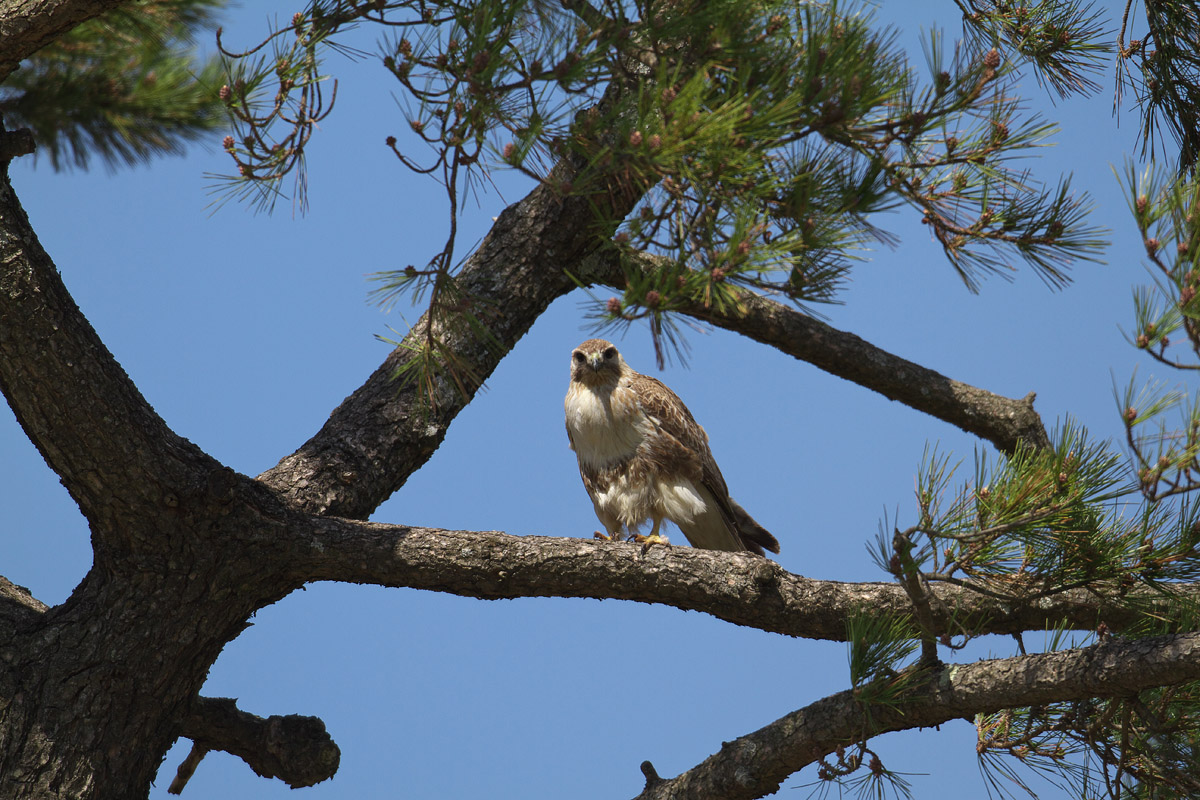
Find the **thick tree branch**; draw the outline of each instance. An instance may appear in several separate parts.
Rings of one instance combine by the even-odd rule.
[[[651,780],[636,800],[676,800],[699,797],[748,800],[772,793],[790,775],[844,745],[882,733],[937,725],[958,718],[970,719],[976,714],[1053,702],[1131,695],[1141,690],[1200,679],[1200,633],[1135,640],[1114,639],[1086,648],[941,667],[924,687],[915,687],[909,700],[895,705],[861,705],[850,690],[836,694],[791,713],[755,732],[723,744],[720,751],[693,768],[670,780]],[[643,765],[643,772],[653,776],[653,766]]]
[[[748,294],[745,304],[747,313],[739,319],[718,316],[697,306],[687,309],[686,313],[772,346],[796,358],[951,424],[991,442],[1001,451],[1011,455],[1020,442],[1039,447],[1049,447],[1049,439],[1039,417],[1033,408],[1033,392],[1018,400],[1001,396],[947,377],[935,371],[887,352],[851,333],[841,331],[774,301]]]
[[[62,481],[100,537],[121,535],[113,516],[143,501],[162,509],[180,489],[217,464],[188,441],[174,434],[153,410],[103,344],[66,289],[52,261],[41,246],[6,176],[0,183],[0,389],[27,435]]]
[[[748,554],[732,554],[681,547],[654,547],[643,553],[640,546],[587,539],[513,536],[498,532],[453,531],[313,517],[291,532],[296,535],[293,566],[296,582],[330,580],[432,590],[485,599],[550,596],[632,600],[703,612],[735,624],[797,637],[845,641],[847,617],[866,607],[883,613],[906,614],[912,609],[904,589],[893,583],[849,583],[815,580],[789,573],[773,561]],[[931,590],[937,599],[932,612],[939,630],[966,623],[976,633],[1008,634],[1060,625],[1091,631],[1101,622],[1118,631],[1153,612],[1170,613],[1171,600],[1147,589],[1131,591],[1124,598],[1102,597],[1083,589],[1040,598],[1035,602],[1001,601],[958,586],[936,585]],[[1200,600],[1200,584],[1175,584],[1171,588],[1184,597]]]
[[[205,751],[222,750],[243,759],[258,776],[278,778],[294,789],[313,785],[331,777],[336,773],[340,760],[340,750],[327,733],[323,722],[316,717],[296,715],[261,717],[239,710],[234,699],[200,697],[195,700],[191,714],[182,721],[180,734],[196,743],[192,753],[183,763],[169,791],[179,795]]]
[[[5,3],[0,9],[0,82],[18,67],[20,62],[77,25],[120,5],[126,0],[24,0],[16,3]]]
[[[678,302],[672,309],[771,346],[794,357],[992,442],[999,450],[1011,454],[1020,442],[1039,447],[1049,446],[1048,436],[1038,414],[1033,409],[1034,394],[1016,401],[955,380],[883,350],[853,334],[836,329],[783,304],[748,292],[743,293],[743,313],[738,316],[721,314],[698,303]],[[626,280],[616,259],[607,251],[591,258],[599,282],[623,291]],[[645,254],[645,269],[654,269],[662,260]]]

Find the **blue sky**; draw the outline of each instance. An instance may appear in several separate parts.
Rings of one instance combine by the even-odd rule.
[[[730,740],[847,685],[846,645],[788,639],[730,625],[704,615],[624,602],[544,599],[488,602],[410,591],[319,583],[263,610],[214,665],[204,693],[235,698],[251,713],[320,715],[343,750],[339,774],[302,795],[311,798],[633,797],[643,785],[638,763],[649,758],[664,777],[690,768]],[[444,240],[444,198],[438,185],[407,173],[383,143],[407,125],[377,62],[332,59],[328,70],[339,78],[338,103],[309,148],[310,211],[302,217],[283,204],[270,217],[231,203],[214,212],[205,174],[230,169],[217,132],[208,146],[137,169],[58,174],[28,158],[11,166],[15,188],[71,292],[106,344],[168,424],[234,469],[254,476],[306,440],[387,354],[375,335],[404,330],[416,311],[383,313],[368,301],[368,273],[425,261]],[[1026,165],[1049,184],[1067,172],[1096,199],[1094,221],[1112,230],[1105,264],[1079,264],[1070,288],[1052,292],[1028,268],[970,295],[911,212],[886,222],[902,239],[858,267],[840,305],[824,309],[833,325],[944,374],[1013,398],[1037,391],[1037,408],[1050,426],[1070,414],[1100,439],[1122,436],[1112,386],[1127,383],[1139,359],[1120,333],[1132,323],[1131,287],[1146,281],[1141,245],[1114,173],[1135,150],[1136,114],[1113,120],[1111,70],[1096,97],[1051,103],[1029,74],[1019,81],[1031,108],[1061,123],[1061,134]],[[779,562],[793,572],[823,580],[887,580],[866,554],[884,514],[912,522],[914,477],[927,444],[970,461],[980,444],[959,430],[735,335],[712,330],[690,334],[691,364],[661,373],[705,426],[732,493],[783,544]],[[578,292],[557,302],[502,363],[479,398],[460,415],[435,457],[372,516],[379,521],[524,534],[589,537],[598,526],[566,442],[561,415],[569,353],[589,332]],[[0,413],[0,572],[52,605],[65,599],[91,564],[87,525],[4,406]],[[972,726],[957,721],[935,730],[884,737],[874,743],[889,768],[910,774],[917,798],[981,794]],[[184,797],[299,798],[279,782],[259,779],[238,759],[213,752],[201,764]],[[935,23],[958,33],[954,3],[884,3],[879,17],[901,27],[904,44]],[[521,179],[509,178],[463,213],[460,249],[476,242],[499,211],[529,190]],[[267,29],[269,7],[287,20],[294,5],[263,2],[226,12],[226,45],[249,45]],[[649,334],[636,327],[618,344],[633,367],[656,375]],[[161,799],[187,746],[176,745],[150,797]],[[812,768],[789,779],[779,796],[807,797]],[[985,642],[969,657],[1010,653],[1008,641]],[[1177,381],[1146,364],[1140,374]]]

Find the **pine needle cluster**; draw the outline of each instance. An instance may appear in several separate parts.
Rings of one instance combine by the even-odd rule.
[[[1179,164],[1189,170],[1200,156],[1200,6],[1190,0],[1136,4],[1131,0],[1126,0],[1117,41],[1118,103],[1122,103],[1124,90],[1131,92],[1141,113],[1143,150],[1153,155],[1167,137],[1179,150]],[[1139,19],[1136,13],[1140,8],[1143,16]]]
[[[918,213],[942,245],[951,267],[975,291],[987,275],[1010,275],[1024,263],[1054,287],[1066,284],[1071,263],[1097,257],[1104,238],[1087,220],[1089,199],[1072,191],[1067,178],[1047,189],[1013,160],[1046,142],[1054,126],[1022,115],[1008,89],[1014,68],[1028,60],[1057,85],[1084,85],[1098,44],[1092,16],[1063,12],[1023,34],[1010,26],[987,43],[977,31],[1000,13],[981,15],[974,36],[952,47],[935,31],[919,70],[863,6],[781,0],[661,4],[647,0],[588,2],[355,2],[322,0],[233,63],[223,96],[240,130],[225,143],[237,167],[226,188],[270,199],[289,175],[303,193],[303,145],[329,104],[321,102],[322,59],[342,46],[337,35],[367,23],[383,28],[378,60],[396,81],[409,131],[386,140],[401,165],[437,177],[447,192],[447,241],[425,264],[379,274],[376,296],[385,303],[425,287],[432,310],[461,261],[455,255],[458,210],[469,187],[496,169],[515,169],[562,195],[588,199],[597,243],[623,263],[628,287],[620,297],[597,301],[591,313],[600,326],[647,320],[660,351],[679,341],[676,309],[685,304],[736,314],[746,291],[783,297],[803,307],[837,301],[840,286],[870,246],[895,240],[880,224],[882,212],[907,207]],[[633,214],[610,214],[623,197],[637,200]],[[657,269],[645,270],[645,255],[657,256]],[[1059,44],[1037,47],[1053,31]]]
[[[1179,386],[1156,383],[1139,386],[1136,377],[1116,396],[1128,453],[1089,439],[1085,431],[1068,422],[1047,449],[1020,447],[1011,456],[995,460],[977,454],[972,476],[959,478],[961,466],[935,451],[927,454],[916,485],[916,523],[880,535],[874,556],[908,591],[914,611],[910,619],[864,621],[851,645],[852,683],[868,675],[876,695],[903,704],[903,693],[887,694],[898,678],[939,663],[974,638],[978,621],[943,614],[950,621],[938,628],[928,610],[937,602],[932,587],[945,582],[1019,607],[1067,592],[1085,592],[1109,608],[1127,608],[1135,622],[1115,631],[1098,615],[1095,628],[1076,641],[1060,628],[1049,632],[1046,650],[1075,647],[1117,636],[1136,638],[1191,632],[1200,624],[1200,607],[1183,587],[1200,579],[1200,515],[1193,494],[1200,485],[1200,401]],[[1006,796],[1016,789],[1035,794],[1029,779],[1035,774],[1079,796],[1192,797],[1200,791],[1197,743],[1200,739],[1200,684],[1184,683],[1129,695],[1006,709],[977,717],[978,753],[992,792]],[[1192,169],[1134,171],[1126,175],[1132,218],[1144,246],[1154,287],[1134,292],[1135,327],[1129,343],[1158,363],[1191,375],[1200,363],[1196,318],[1198,192]],[[919,643],[921,660],[911,660]]]
[[[224,122],[216,95],[220,71],[217,60],[199,63],[191,50],[196,36],[211,29],[224,0],[149,0],[127,4],[81,25],[35,53],[0,86],[0,113],[9,129],[24,127],[32,130],[39,154],[45,155],[54,169],[87,168],[95,156],[110,168],[144,162],[155,156],[180,153],[187,142],[195,140]]]

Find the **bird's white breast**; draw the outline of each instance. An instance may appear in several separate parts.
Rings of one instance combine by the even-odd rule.
[[[601,467],[627,459],[635,453],[643,438],[640,412],[629,390],[599,391],[575,382],[566,396],[565,403],[566,424],[569,431],[572,444],[581,463],[593,467]]]
[[[646,438],[654,436],[659,423],[644,413],[633,390],[621,386],[593,388],[573,382],[565,400],[566,425],[582,471],[604,475],[604,480],[588,486],[597,514],[612,534],[623,526],[631,532],[636,530],[648,519],[669,519],[686,531],[715,526],[729,535],[710,494],[682,475],[661,474],[656,470],[648,470],[634,458]]]

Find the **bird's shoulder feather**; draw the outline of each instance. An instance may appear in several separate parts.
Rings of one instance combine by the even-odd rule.
[[[634,372],[622,379],[636,395],[641,409],[658,435],[650,440],[651,454],[659,460],[674,463],[679,471],[690,472],[720,498],[729,495],[726,485],[709,447],[708,435],[681,399],[668,387],[658,379]]]

